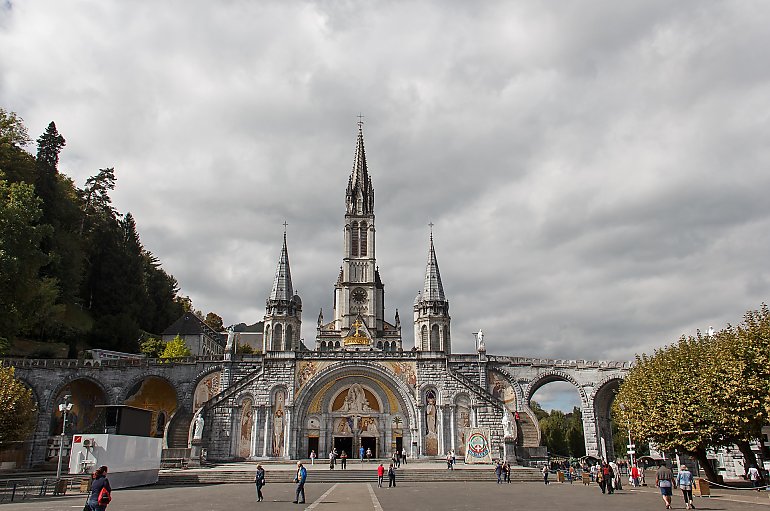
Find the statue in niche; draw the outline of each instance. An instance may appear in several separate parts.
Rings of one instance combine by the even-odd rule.
[[[359,384],[355,382],[349,389],[344,402],[341,408],[341,411],[346,412],[363,413],[373,411],[364,393],[363,387]]]
[[[458,407],[457,424],[459,435],[459,439],[458,452],[461,456],[465,456],[465,448],[467,436],[466,432],[470,425],[470,412],[468,408],[463,406]]]
[[[285,396],[282,391],[275,394],[275,408],[273,422],[273,456],[282,456],[283,452],[284,422],[284,411],[283,409]]]
[[[428,434],[436,434],[437,430],[437,415],[436,400],[435,396],[433,392],[429,392],[427,396],[426,415],[426,421]]]
[[[251,446],[252,430],[254,423],[254,411],[251,399],[247,399],[243,403],[240,433],[239,454],[243,457],[247,457],[251,456]]]
[[[352,434],[351,422],[351,418],[347,417],[339,418],[338,426],[336,429],[338,433],[343,434]]]

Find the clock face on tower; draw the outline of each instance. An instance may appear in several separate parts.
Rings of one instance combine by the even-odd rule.
[[[366,301],[367,297],[367,292],[364,288],[358,287],[352,291],[351,296],[353,302],[358,304],[362,304]]]

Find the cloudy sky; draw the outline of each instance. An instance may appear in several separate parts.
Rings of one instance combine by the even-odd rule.
[[[52,119],[67,140],[60,168],[80,185],[99,168],[115,166],[119,184],[113,195],[117,209],[135,214],[144,245],[158,256],[199,310],[218,312],[227,323],[254,322],[263,316],[286,220],[293,277],[304,304],[303,338],[312,340],[319,308],[330,314],[333,287],[341,260],[345,188],[352,163],[357,115],[363,113],[368,162],[376,190],[377,258],[386,288],[387,316],[399,309],[406,322],[404,345],[414,342],[409,323],[412,301],[422,283],[428,248],[428,223],[433,221],[437,253],[453,319],[454,349],[472,350],[474,331],[484,328],[489,353],[547,357],[626,360],[689,333],[740,321],[743,312],[768,300],[770,237],[770,143],[770,4],[762,1],[683,1],[353,2],[221,2],[5,1],[0,12],[0,105],[22,116],[35,139]]]

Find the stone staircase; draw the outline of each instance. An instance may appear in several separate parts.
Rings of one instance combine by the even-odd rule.
[[[169,448],[187,448],[188,444],[189,430],[192,418],[192,413],[181,411],[174,415],[174,416],[168,430],[167,437],[167,444]]]
[[[538,447],[540,443],[538,436],[538,427],[534,422],[535,419],[528,413],[520,413],[519,428],[520,428],[518,432],[522,441],[521,443],[522,447]]]
[[[253,470],[184,470],[162,471],[157,485],[176,486],[211,484],[232,484],[253,483],[256,463]],[[493,465],[483,468],[447,470],[439,466],[432,468],[402,468],[397,471],[397,482],[491,482],[496,480]],[[310,470],[308,476],[308,481],[312,483],[377,483],[376,465],[372,464],[371,470]],[[538,482],[543,480],[538,469],[517,467],[511,471],[511,482]],[[279,469],[273,470],[266,465],[266,482],[292,482],[295,475],[295,470]]]

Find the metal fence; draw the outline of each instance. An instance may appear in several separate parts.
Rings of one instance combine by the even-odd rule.
[[[28,499],[66,494],[68,492],[80,492],[80,479],[75,478],[61,479],[58,485],[55,478],[16,478],[12,479],[4,479],[0,480],[0,503],[18,502]]]

